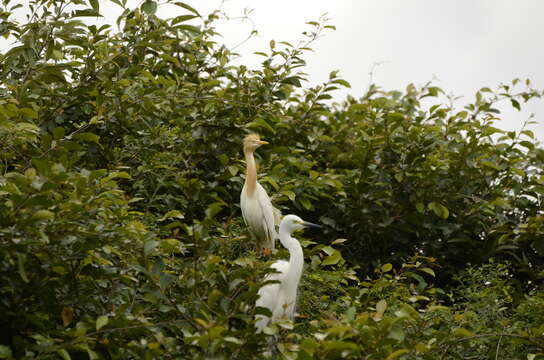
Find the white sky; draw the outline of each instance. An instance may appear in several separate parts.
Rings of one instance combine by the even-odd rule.
[[[349,94],[360,96],[367,87],[370,80],[369,73],[375,63],[383,63],[374,69],[373,82],[388,90],[402,90],[410,83],[422,85],[431,80],[446,92],[465,97],[456,102],[459,107],[473,100],[475,92],[482,87],[495,88],[502,83],[508,83],[515,78],[530,79],[536,88],[544,89],[544,48],[541,44],[544,39],[544,1],[524,0],[511,1],[493,0],[484,1],[474,0],[439,1],[431,0],[315,0],[298,1],[230,0],[225,3],[225,11],[233,15],[242,14],[244,6],[255,10],[250,14],[260,35],[237,49],[244,57],[244,62],[253,63],[261,58],[248,55],[266,47],[270,39],[294,42],[301,38],[300,33],[309,28],[303,23],[314,20],[326,12],[338,30],[327,33],[312,46],[315,52],[307,56],[310,82],[316,84],[326,80],[331,70],[339,69],[342,77],[352,84]],[[522,107],[521,114],[506,102],[500,105],[502,120],[495,125],[506,130],[518,130],[532,112],[539,124],[530,126],[540,140],[544,142],[544,99],[532,101]],[[251,25],[227,24],[218,30],[225,36],[225,43],[235,45]],[[203,1],[207,5],[221,1]],[[193,0],[192,5],[203,5]]]
[[[301,32],[310,28],[304,22],[315,20],[326,13],[338,30],[329,32],[311,46],[315,51],[306,56],[308,66],[303,70],[309,74],[310,86],[326,81],[331,70],[340,70],[340,76],[352,83],[349,93],[357,97],[363,94],[370,80],[369,73],[375,63],[384,62],[374,70],[373,82],[387,90],[403,90],[410,82],[420,86],[436,77],[434,84],[449,93],[464,97],[456,103],[459,108],[467,102],[472,102],[475,92],[482,87],[496,88],[500,83],[508,83],[515,78],[529,78],[537,89],[544,89],[544,16],[544,1],[532,0],[458,0],[449,2],[432,0],[274,0],[226,0],[222,9],[232,17],[243,15],[244,8],[254,9],[250,15],[258,32],[257,36],[235,50],[243,56],[239,61],[255,68],[263,58],[251,53],[268,49],[269,40],[296,42],[302,38]],[[533,112],[538,124],[530,126],[540,140],[544,142],[544,99],[522,104],[522,111],[513,110],[507,101],[500,106],[502,120],[495,125],[506,130],[519,130],[524,120]],[[253,28],[250,22],[233,20],[218,22],[217,31],[222,34],[224,43],[230,48],[242,41]],[[184,0],[204,15],[221,5],[222,0]],[[159,17],[172,17],[183,13],[178,7],[166,7],[159,10]],[[120,10],[116,5],[102,9],[108,22],[113,22]],[[347,92],[337,92],[337,97],[340,101]],[[129,0],[130,6],[136,6],[140,1]]]

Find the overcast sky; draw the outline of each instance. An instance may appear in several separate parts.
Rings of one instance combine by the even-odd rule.
[[[544,89],[544,1],[534,0],[457,0],[448,2],[431,0],[276,0],[226,0],[222,9],[231,17],[241,16],[246,8],[253,9],[250,15],[258,32],[257,36],[235,50],[242,55],[241,61],[251,67],[257,67],[262,58],[251,54],[256,51],[266,50],[270,39],[295,43],[302,38],[301,32],[309,29],[305,22],[315,20],[326,13],[338,30],[328,32],[312,46],[314,52],[306,56],[308,65],[305,71],[309,74],[311,86],[325,81],[332,70],[340,70],[340,75],[352,84],[351,94],[357,97],[364,92],[370,80],[369,73],[375,63],[381,63],[373,72],[373,82],[388,90],[402,90],[410,83],[422,85],[431,80],[446,92],[464,97],[456,102],[459,107],[472,100],[476,91],[483,87],[495,88],[502,83],[508,83],[515,78],[530,78],[536,88]],[[530,127],[544,142],[544,100],[534,100],[522,106],[521,112],[511,109],[507,102],[500,106],[503,119],[495,126],[508,130],[519,130],[524,120],[533,112],[538,123]],[[221,21],[216,28],[227,46],[232,47],[245,38],[253,26],[249,21]],[[204,15],[221,5],[222,0],[184,0]],[[113,5],[101,9],[107,13],[107,21],[113,21],[121,8]],[[162,17],[174,17],[180,8],[164,7],[157,13]],[[128,0],[130,6],[136,6],[140,1]],[[347,93],[343,92],[336,95],[339,100]]]
[[[369,73],[376,62],[382,64],[374,69],[373,82],[386,89],[404,89],[410,82],[421,86],[430,80],[447,92],[464,97],[457,102],[458,107],[473,100],[475,92],[482,87],[495,88],[502,83],[508,83],[515,78],[530,78],[536,88],[544,89],[544,1],[526,0],[509,1],[495,0],[484,1],[470,0],[443,1],[427,0],[356,0],[268,1],[230,0],[225,3],[224,10],[233,16],[243,13],[245,6],[253,10],[251,16],[260,35],[236,50],[245,56],[241,60],[254,65],[260,58],[249,54],[267,46],[269,39],[296,42],[307,27],[304,22],[314,20],[326,12],[337,30],[328,33],[311,46],[316,51],[307,57],[311,84],[316,84],[326,80],[331,70],[339,69],[341,75],[352,84],[351,95],[360,96],[370,81]],[[523,106],[521,114],[506,102],[501,107],[503,120],[497,123],[497,127],[509,130],[519,130],[523,122],[532,112],[539,123],[530,128],[544,141],[544,100],[535,100]],[[219,32],[223,34],[228,45],[235,45],[252,26],[248,23],[232,22],[220,25]],[[189,2],[196,7],[207,11],[220,1]]]

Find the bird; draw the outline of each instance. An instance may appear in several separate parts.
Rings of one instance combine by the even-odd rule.
[[[245,180],[240,197],[240,204],[244,221],[253,237],[256,238],[257,244],[266,255],[275,249],[275,241],[278,237],[276,227],[280,222],[281,212],[273,206],[269,197],[265,190],[257,180],[257,171],[254,157],[254,153],[257,148],[269,143],[260,139],[258,134],[249,134],[244,138],[243,145],[243,149],[246,162],[246,175]]]
[[[259,289],[256,303],[256,307],[268,308],[273,315],[270,317],[260,314],[256,315],[255,326],[259,334],[270,323],[282,318],[287,318],[292,320],[294,316],[298,287],[302,274],[304,261],[302,248],[298,240],[292,237],[292,233],[307,227],[313,227],[322,228],[319,225],[304,221],[299,217],[295,215],[286,215],[281,221],[279,229],[279,236],[281,244],[288,250],[290,255],[289,261],[281,260],[276,261],[270,266],[275,272],[268,274],[264,280],[275,282],[266,284]]]

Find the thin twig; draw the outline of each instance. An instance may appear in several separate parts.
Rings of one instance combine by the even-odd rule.
[[[386,63],[388,63],[388,61],[381,61],[377,62],[374,62],[368,74],[369,76],[369,81],[367,87],[367,91],[366,89],[365,94],[367,94],[370,90],[374,82],[374,72],[377,67],[382,65]]]
[[[443,360],[450,349],[451,345],[479,338],[490,337],[504,337],[508,337],[522,339],[529,341],[541,348],[544,348],[544,344],[538,341],[538,338],[531,337],[520,335],[515,334],[499,333],[489,333],[487,334],[479,334],[459,339],[454,342],[449,344],[444,351],[440,359]],[[498,350],[498,345],[497,348]]]
[[[503,336],[500,336],[498,343],[497,342],[496,353],[495,360],[498,360],[499,350],[500,344],[502,340]]]

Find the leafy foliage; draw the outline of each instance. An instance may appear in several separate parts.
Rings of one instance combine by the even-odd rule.
[[[0,58],[0,359],[266,358],[272,334],[276,340],[274,351],[289,359],[351,358],[382,359],[498,358],[544,357],[542,277],[544,248],[542,198],[544,191],[544,153],[529,129],[507,133],[492,126],[499,114],[494,105],[507,100],[515,108],[544,94],[518,79],[493,91],[482,87],[473,102],[457,110],[439,87],[408,85],[405,92],[383,90],[373,84],[359,100],[350,96],[340,104],[329,102],[335,89],[350,86],[335,70],[324,84],[305,88],[304,54],[323,32],[334,28],[324,19],[311,23],[299,45],[271,41],[258,70],[232,64],[236,54],[218,42],[214,23],[223,15],[219,10],[205,17],[187,3],[166,1],[182,13],[168,20],[157,17],[158,2],[146,0],[136,9],[125,8],[125,1],[111,0],[123,9],[115,32],[111,25],[89,25],[88,17],[100,16],[100,1],[30,1],[26,23],[17,23],[11,16],[20,5],[7,0],[2,3],[0,32],[15,43]],[[296,322],[279,322],[258,335],[254,332],[255,300],[269,262],[248,250],[249,234],[242,223],[238,205],[244,169],[240,154],[242,137],[249,131],[260,132],[272,145],[259,154],[261,181],[282,210],[328,226],[324,233],[308,233],[302,239],[306,259]],[[282,248],[274,257],[289,256]]]

